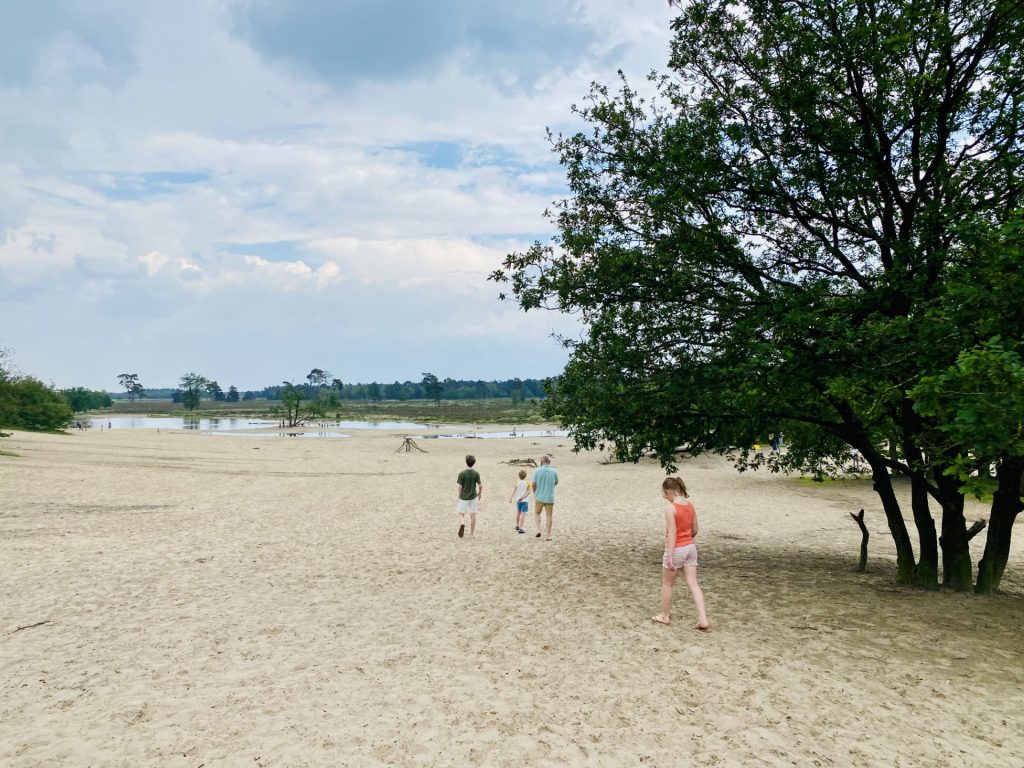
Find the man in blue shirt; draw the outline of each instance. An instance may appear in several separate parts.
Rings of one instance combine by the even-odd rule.
[[[537,530],[536,537],[541,537],[541,512],[546,509],[546,539],[551,541],[551,533],[555,494],[555,487],[558,483],[558,476],[554,468],[550,466],[550,456],[544,455],[540,461],[540,466],[535,470],[532,483],[535,499],[535,517]]]

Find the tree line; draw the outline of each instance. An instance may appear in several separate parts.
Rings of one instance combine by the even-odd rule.
[[[191,411],[199,407],[203,401],[226,402],[252,401],[262,399],[277,402],[286,420],[296,421],[325,415],[344,401],[365,401],[431,399],[437,401],[442,397],[455,400],[508,397],[515,401],[545,397],[545,382],[539,379],[473,380],[438,379],[434,374],[425,373],[420,381],[395,382],[388,384],[378,382],[345,384],[321,369],[313,368],[303,382],[293,383],[288,381],[261,389],[242,392],[232,384],[225,392],[217,381],[193,372],[182,375],[177,388],[146,388],[136,373],[123,373],[116,376],[123,393],[112,393],[80,387],[58,390],[33,377],[19,374],[13,366],[10,352],[0,347],[0,427],[49,431],[62,429],[72,423],[74,413],[111,407],[114,399],[171,399]]]
[[[423,381],[346,383],[331,377],[324,384],[316,383],[299,381],[292,385],[301,389],[306,399],[314,399],[322,389],[331,390],[338,401],[364,401],[436,399],[432,383]],[[435,376],[445,399],[458,400],[505,398],[516,400],[538,399],[545,397],[545,379],[468,380],[447,378],[439,379]],[[287,390],[287,383],[270,385],[260,389],[243,391],[231,384],[225,391],[216,380],[207,380],[199,389],[200,399],[229,402],[248,401],[259,399],[279,401]],[[116,399],[134,399],[138,398],[167,399],[182,403],[189,386],[181,385],[174,388],[140,388],[106,396]]]
[[[313,397],[325,386],[335,392],[340,401],[363,401],[437,399],[441,397],[447,400],[489,399],[498,398],[525,399],[545,397],[545,379],[465,380],[448,378],[440,379],[432,374],[425,374],[421,381],[353,383],[349,384],[333,381],[325,385],[301,383],[295,385],[301,387],[307,397]],[[257,396],[271,400],[280,399],[282,392],[286,389],[285,385],[265,387]]]

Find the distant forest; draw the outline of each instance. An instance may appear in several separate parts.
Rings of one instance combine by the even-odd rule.
[[[442,399],[455,400],[502,398],[524,399],[545,397],[544,379],[513,379],[498,381],[448,379],[439,381],[442,389],[438,396]],[[396,382],[386,384],[377,382],[346,384],[339,386],[320,386],[305,384],[296,384],[296,389],[303,391],[306,399],[313,400],[324,390],[329,390],[341,401],[361,401],[435,399],[425,389],[423,382]],[[280,384],[257,390],[240,392],[232,387],[228,392],[214,391],[212,400],[234,400],[233,394],[237,393],[237,399],[245,401],[258,399],[279,400],[286,387]],[[180,400],[182,390],[175,388],[145,388],[143,397],[151,399]],[[129,395],[123,392],[109,394],[114,400],[128,399]]]

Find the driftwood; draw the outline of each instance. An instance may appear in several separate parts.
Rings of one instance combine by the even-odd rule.
[[[51,623],[51,619],[38,622],[18,627],[14,630],[7,634],[13,634],[20,631],[45,625]]]
[[[862,508],[857,515],[849,513],[851,517],[858,525],[862,533],[862,540],[861,544],[859,565],[856,572],[866,572],[869,533],[864,521],[864,509]]]
[[[396,453],[404,452],[409,453],[413,452],[414,450],[420,452],[427,453],[427,451],[418,446],[411,437],[406,436],[403,442],[395,452]]]
[[[508,465],[521,466],[527,466],[535,468],[537,467],[536,461],[532,458],[515,458],[502,462]]]

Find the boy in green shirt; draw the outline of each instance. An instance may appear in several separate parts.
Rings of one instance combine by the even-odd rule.
[[[473,469],[476,460],[474,456],[468,454],[465,459],[468,468],[459,473],[457,481],[458,497],[456,511],[459,516],[459,522],[458,537],[463,538],[465,531],[465,514],[470,514],[470,538],[474,537],[479,501],[482,496],[482,481],[479,473]]]

